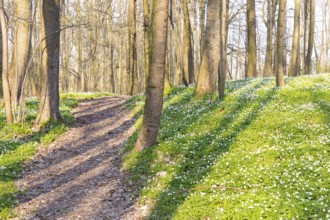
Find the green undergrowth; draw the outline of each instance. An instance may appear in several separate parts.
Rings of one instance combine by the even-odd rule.
[[[43,124],[39,131],[34,131],[33,126],[33,122],[38,111],[38,100],[34,98],[27,99],[25,110],[25,122],[23,123],[7,126],[5,122],[5,116],[4,109],[0,109],[0,219],[7,219],[12,217],[12,208],[16,205],[15,194],[20,193],[14,185],[14,181],[19,175],[21,171],[21,166],[24,161],[35,154],[37,147],[46,146],[55,140],[55,138],[64,133],[73,122],[73,118],[70,112],[71,109],[77,105],[80,100],[91,99],[108,95],[110,95],[105,93],[79,93],[65,94],[61,95],[60,106],[61,115],[66,123],[54,122],[50,122]]]
[[[123,167],[130,172],[131,180],[139,186],[138,202],[150,208],[149,219],[292,219],[330,219],[330,74],[292,78],[286,80],[287,86],[277,90],[274,78],[231,81],[226,84],[225,99],[218,101],[215,96],[194,97],[194,88],[177,87],[166,91],[164,110],[161,120],[161,127],[158,139],[158,144],[139,153],[130,153],[138,134],[132,136],[127,144]],[[128,104],[134,115],[141,115],[144,97],[138,96],[130,100]],[[141,119],[138,119],[137,126],[141,125]]]

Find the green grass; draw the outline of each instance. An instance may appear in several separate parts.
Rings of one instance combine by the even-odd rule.
[[[37,147],[45,147],[50,143],[54,141],[56,137],[64,133],[73,122],[73,118],[70,112],[70,110],[78,104],[79,100],[90,99],[110,95],[105,93],[93,93],[73,94],[65,94],[61,95],[60,108],[61,114],[66,124],[55,122],[49,122],[43,125],[39,132],[34,132],[31,126],[36,116],[38,109],[38,99],[28,99],[26,103],[26,121],[22,124],[15,124],[10,126],[6,126],[5,119],[4,109],[0,109],[0,219],[7,219],[13,216],[12,210],[16,203],[15,194],[20,193],[14,184],[14,180],[17,178],[21,171],[21,166],[24,161],[35,154]]]
[[[124,168],[130,171],[131,178],[140,188],[138,199],[141,204],[150,207],[149,219],[258,219],[262,218],[273,219],[330,219],[330,74],[292,78],[286,80],[287,84],[284,88],[276,89],[274,78],[231,81],[227,83],[225,99],[217,101],[215,96],[195,97],[193,88],[176,87],[166,92],[164,111],[162,116],[158,144],[140,153],[130,153],[138,134],[132,136],[126,146],[126,155],[123,162]],[[130,100],[129,105],[135,115],[141,115],[143,97],[139,96]],[[141,119],[136,122],[138,127],[141,123]]]

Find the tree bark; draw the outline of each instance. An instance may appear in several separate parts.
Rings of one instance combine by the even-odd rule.
[[[12,122],[12,112],[11,107],[10,88],[8,74],[8,37],[7,22],[5,13],[4,4],[3,0],[0,0],[0,18],[2,37],[2,78],[3,96],[5,105],[6,121],[8,125],[13,123]]]
[[[308,44],[308,48],[306,57],[306,61],[305,65],[306,69],[305,73],[307,74],[311,74],[312,70],[312,59],[311,61],[313,49],[314,43],[314,38],[315,20],[315,0],[310,0],[309,3],[310,18],[309,27],[309,33]]]
[[[303,37],[302,60],[302,74],[305,75],[306,73],[306,50],[307,34],[308,20],[308,0],[302,0],[304,1],[303,8]]]
[[[20,102],[23,86],[25,75],[27,72],[27,64],[30,52],[31,44],[31,35],[30,30],[32,11],[31,4],[30,0],[15,0],[14,2],[15,14],[17,17],[14,40],[14,46],[12,56],[12,60],[9,71],[10,86],[11,92],[11,103],[14,108],[18,107]]]
[[[256,32],[256,19],[255,4],[255,0],[247,0],[247,20],[248,50],[248,60],[246,77],[249,78],[256,77],[257,75],[257,69],[256,65],[257,61]]]
[[[150,17],[150,9],[149,0],[143,0],[143,4],[144,20],[144,42],[145,60],[145,83],[147,86],[147,81],[149,73],[150,57]]]
[[[296,76],[298,75],[299,67],[298,61],[299,53],[299,45],[300,21],[300,0],[295,0],[294,22],[294,29],[292,41],[291,58],[291,64],[289,74],[291,77]]]
[[[330,72],[329,56],[330,50],[330,35],[329,31],[326,31],[326,72]],[[327,26],[326,24],[327,29],[330,29],[330,15],[328,15],[328,17]],[[327,3],[327,9],[325,10],[330,11],[330,0],[328,0]]]
[[[145,105],[142,126],[138,138],[137,142],[134,149],[136,151],[140,151],[155,144],[157,138],[158,132],[160,125],[160,118],[162,110],[163,100],[164,86],[166,54],[167,36],[168,14],[168,0],[154,0],[154,6],[152,22],[152,44],[150,70],[146,92],[146,101]]]
[[[218,73],[219,58],[220,46],[219,44],[220,40],[220,21],[219,17],[220,13],[219,11],[220,7],[219,8],[220,1],[216,0],[208,0],[208,10],[206,30],[205,46],[204,48],[203,57],[196,87],[196,92],[195,90],[196,95],[202,95],[207,93],[211,93],[215,92],[216,88],[216,77]]]
[[[225,88],[225,84],[227,69],[227,19],[227,0],[222,0],[221,3],[221,12],[220,39],[220,64],[218,80],[218,86],[219,98],[221,98],[224,96]]]
[[[183,41],[183,81],[186,86],[190,84],[194,83],[194,57],[192,45],[192,33],[190,19],[189,17],[188,4],[187,0],[182,0],[182,4],[184,20]]]
[[[60,0],[42,0],[41,21],[41,26],[40,33],[42,42],[41,47],[42,54],[41,69],[40,75],[41,81],[39,111],[38,115],[36,119],[36,124],[42,123],[46,121],[52,120],[56,121],[61,119],[59,109],[59,60],[60,38]]]
[[[136,95],[138,92],[138,85],[137,64],[137,43],[136,22],[136,0],[129,0],[128,11],[128,21],[129,37],[128,35],[129,41],[128,62],[130,85],[129,90],[130,88],[129,94],[132,95]]]
[[[267,77],[268,76],[272,76],[273,74],[273,33],[274,25],[275,19],[274,21],[275,13],[275,4],[274,0],[268,0],[268,7],[267,5],[268,10],[267,23],[266,22],[267,28],[267,43],[266,50],[265,63],[263,72],[263,76]]]
[[[279,10],[278,15],[277,34],[277,66],[276,81],[277,87],[281,87],[284,86],[284,72],[283,61],[284,37],[284,21],[286,6],[286,0],[279,0]]]
[[[205,0],[198,0],[199,4],[200,21],[200,28],[199,26],[200,32],[200,64],[202,61],[204,47],[205,25]]]

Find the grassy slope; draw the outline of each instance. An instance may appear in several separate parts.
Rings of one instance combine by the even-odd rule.
[[[46,145],[54,141],[56,137],[65,132],[68,127],[73,122],[70,110],[75,106],[76,106],[79,100],[94,98],[107,95],[109,94],[95,94],[91,93],[89,94],[66,94],[61,96],[60,108],[61,114],[64,118],[67,124],[55,123],[48,123],[43,126],[40,132],[34,133],[31,128],[31,124],[35,118],[38,110],[38,101],[35,99],[28,99],[26,106],[26,122],[23,124],[18,124],[10,126],[6,126],[5,121],[4,109],[0,109],[0,219],[6,219],[12,217],[12,207],[15,206],[15,193],[19,193],[14,184],[14,179],[17,178],[21,170],[21,165],[23,161],[34,155],[37,147],[41,145],[39,144]]]
[[[287,86],[279,90],[275,86],[275,79],[257,79],[228,82],[225,100],[210,102],[210,97],[194,98],[192,88],[175,88],[167,92],[158,145],[139,153],[127,154],[124,160],[124,167],[130,171],[132,178],[141,188],[139,198],[141,203],[151,206],[150,219],[253,219],[262,218],[277,219],[281,217],[295,219],[317,218],[330,219],[330,75],[326,74],[313,77],[299,77],[287,80]],[[143,97],[135,97],[130,104],[135,114],[140,114],[143,102]],[[127,144],[127,153],[131,149],[136,138],[136,133]]]

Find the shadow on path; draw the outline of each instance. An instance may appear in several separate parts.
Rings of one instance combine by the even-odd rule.
[[[25,192],[19,196],[19,204],[16,208],[16,212],[19,219],[119,219],[122,214],[127,211],[134,202],[131,193],[122,193],[131,190],[125,182],[126,174],[120,171],[123,145],[134,130],[135,119],[130,116],[128,111],[125,107],[126,97],[117,97],[113,96],[82,102],[73,112],[76,124],[46,149],[39,152],[32,160],[25,164],[21,178],[16,182],[17,186]],[[100,213],[106,203],[113,208]]]

